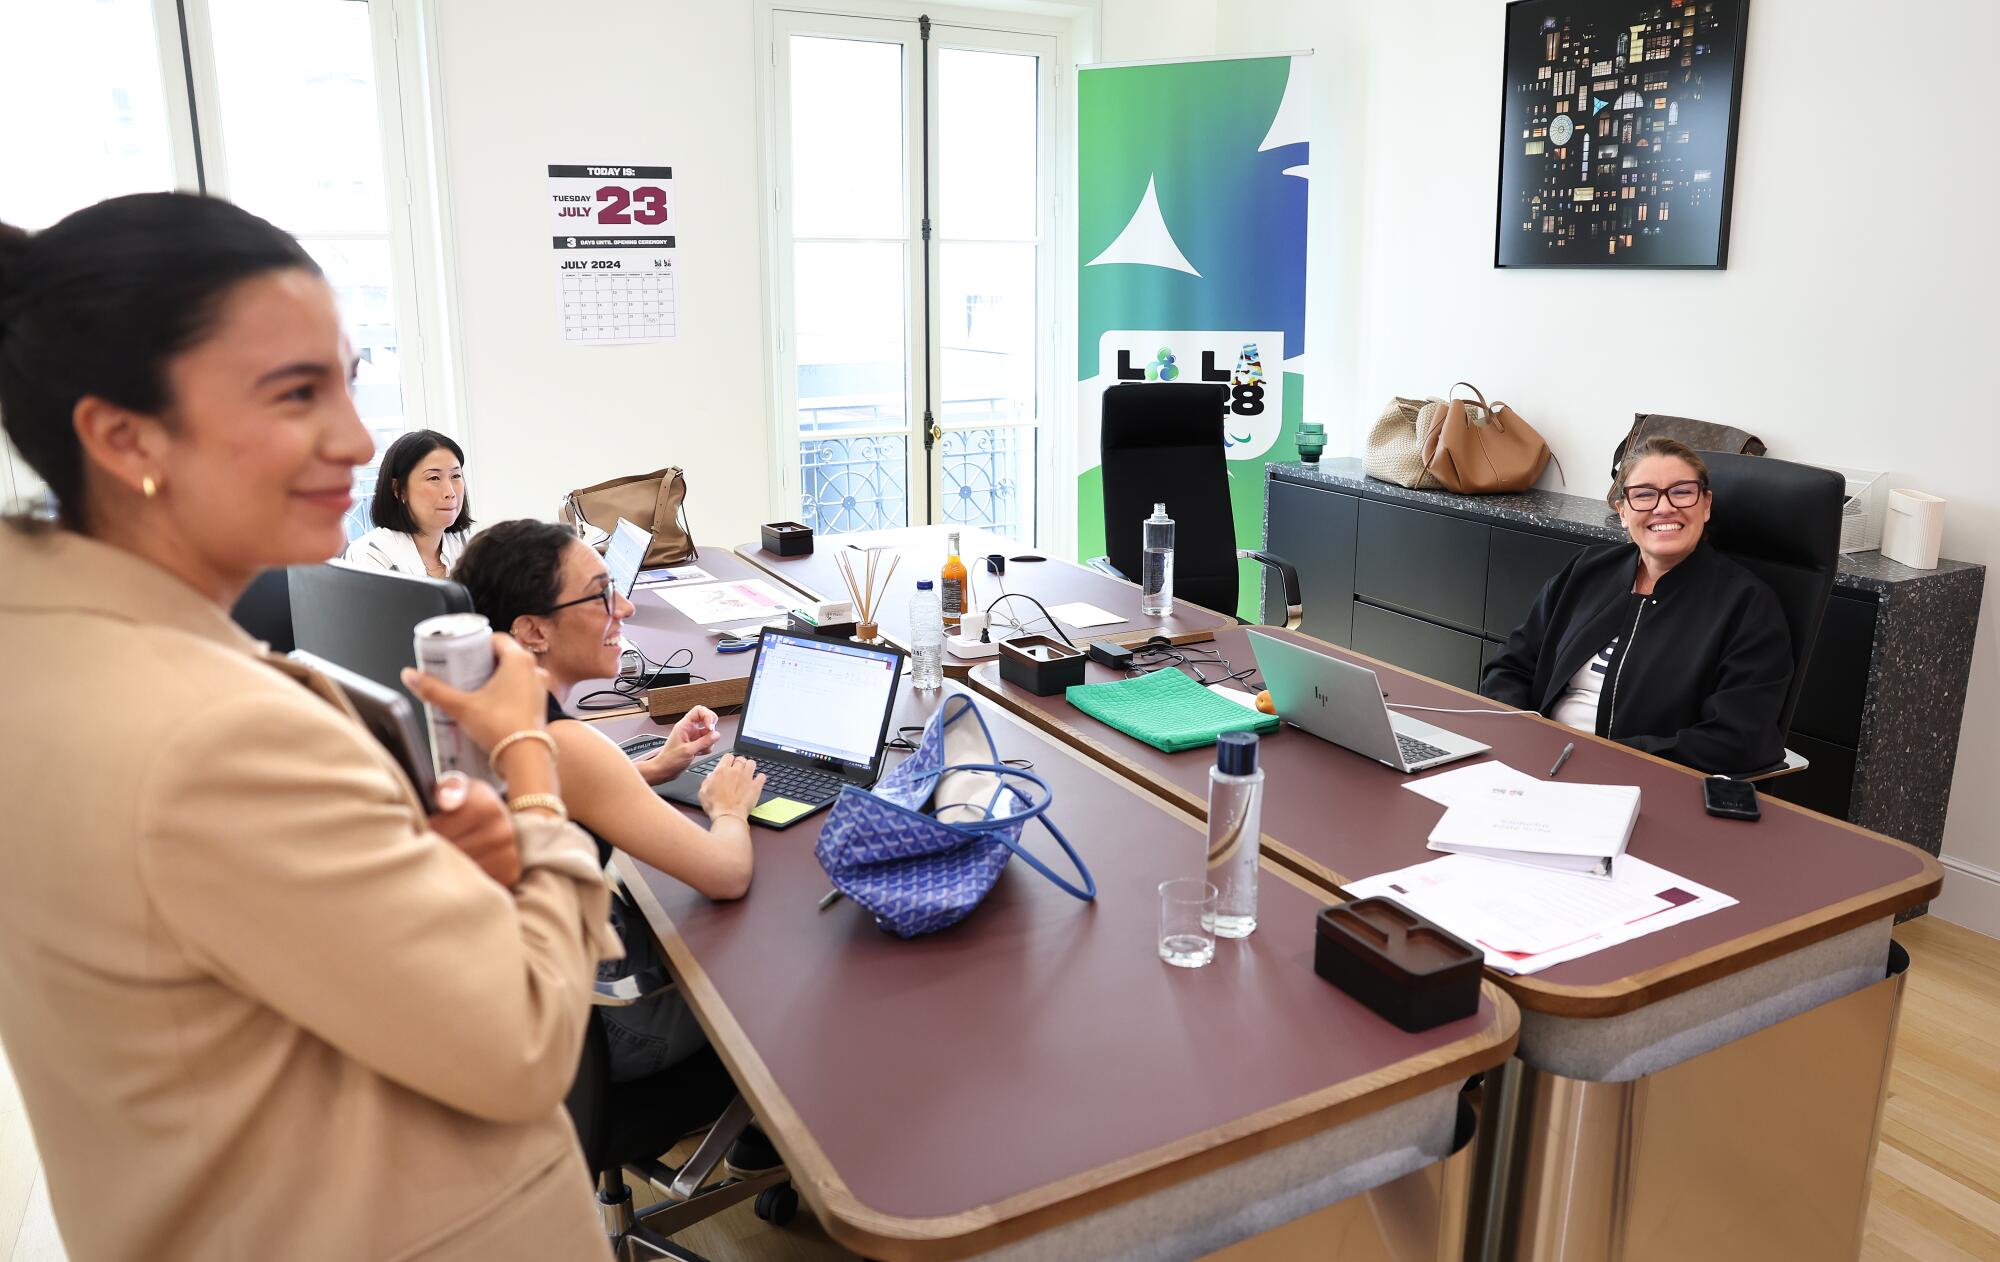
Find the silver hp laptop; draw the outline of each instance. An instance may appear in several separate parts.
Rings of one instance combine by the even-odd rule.
[[[1388,709],[1374,671],[1253,630],[1248,633],[1260,672],[1280,717],[1310,733],[1409,774],[1489,751],[1489,746]]]

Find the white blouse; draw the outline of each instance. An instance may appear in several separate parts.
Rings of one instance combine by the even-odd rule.
[[[429,577],[428,572],[418,551],[413,535],[388,528],[378,527],[353,540],[342,555],[342,560],[415,577]],[[442,536],[440,559],[447,572],[453,568],[464,551],[469,531],[447,531]]]

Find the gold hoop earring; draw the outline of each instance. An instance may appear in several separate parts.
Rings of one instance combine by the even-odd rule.
[[[155,497],[158,487],[154,478],[148,475],[142,478],[141,489],[146,498],[151,499]]]

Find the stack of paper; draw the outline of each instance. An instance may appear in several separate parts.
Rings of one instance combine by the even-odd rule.
[[[789,607],[789,598],[762,580],[752,579],[738,582],[708,583],[690,588],[678,586],[657,589],[661,599],[695,623],[706,626],[753,620],[761,620],[784,614]]]
[[[1623,854],[1638,815],[1641,791],[1635,786],[1581,784],[1537,779],[1494,760],[1409,783],[1405,787],[1449,807],[1428,839],[1431,850],[1474,855],[1608,878],[1618,856]]]
[[[1345,888],[1351,897],[1387,896],[1482,948],[1488,967],[1511,974],[1531,973],[1735,905],[1736,899],[1628,855],[1607,881],[1463,854],[1457,854],[1350,883]]]

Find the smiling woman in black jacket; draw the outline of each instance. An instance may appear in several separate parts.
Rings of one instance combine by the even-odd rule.
[[[1704,771],[1742,773],[1773,766],[1784,757],[1779,720],[1793,668],[1787,623],[1775,595],[1761,580],[1702,540],[1713,501],[1706,465],[1694,451],[1671,439],[1651,438],[1634,445],[1622,462],[1609,497],[1633,542],[1587,550],[1545,586],[1529,615],[1483,672],[1481,694]]]

